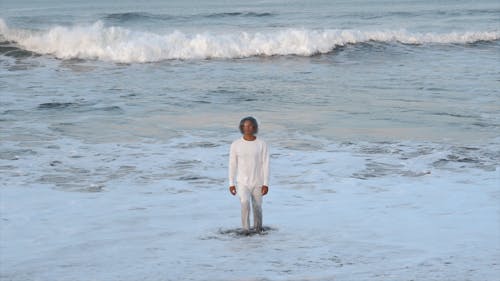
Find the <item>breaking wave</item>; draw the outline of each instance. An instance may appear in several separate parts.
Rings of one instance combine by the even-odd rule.
[[[124,63],[151,62],[174,59],[241,58],[255,56],[295,55],[300,56],[309,56],[331,52],[338,47],[350,44],[373,42],[395,42],[403,44],[464,44],[482,41],[495,41],[500,39],[500,31],[492,31],[436,33],[415,33],[402,30],[393,30],[373,31],[326,29],[320,30],[291,28],[272,31],[253,32],[235,31],[223,34],[207,32],[192,34],[175,31],[165,34],[160,34],[143,31],[134,31],[123,27],[105,26],[100,20],[92,25],[62,26],[56,26],[44,31],[38,31],[11,28],[0,18],[0,39],[13,42],[21,49],[40,54],[49,54],[61,59],[91,59]]]

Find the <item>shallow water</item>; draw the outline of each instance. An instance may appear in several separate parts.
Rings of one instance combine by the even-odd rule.
[[[21,1],[3,1],[0,10],[0,279],[13,280],[351,280],[493,280],[500,274],[499,213],[500,113],[499,22],[500,8],[497,1],[446,1],[442,2],[416,1],[381,2],[365,1],[299,1],[213,2],[209,5],[184,1],[156,1],[143,5],[133,3],[47,1],[37,6]],[[264,200],[265,235],[240,236],[239,201],[227,191],[227,165],[230,142],[239,136],[238,121],[249,114],[258,118],[261,136],[271,147],[271,190]]]

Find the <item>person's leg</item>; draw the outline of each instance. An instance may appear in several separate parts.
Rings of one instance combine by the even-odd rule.
[[[262,230],[262,190],[261,186],[257,186],[259,187],[254,187],[252,191],[252,203],[254,228],[257,232],[261,232]]]
[[[249,230],[250,220],[249,214],[250,212],[250,192],[249,188],[237,186],[237,194],[239,194],[239,196],[241,204],[241,221],[243,230],[247,231]]]

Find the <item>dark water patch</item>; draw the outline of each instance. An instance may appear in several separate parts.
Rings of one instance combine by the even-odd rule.
[[[352,174],[352,177],[360,179],[366,179],[391,175],[400,175],[403,171],[404,165],[395,164],[391,164],[378,162],[368,162],[364,170]]]
[[[70,183],[74,182],[74,178],[73,175],[69,175],[51,174],[44,174],[38,178],[38,182],[42,183],[61,184]]]
[[[100,107],[95,105],[94,103],[86,102],[48,102],[46,103],[42,103],[37,106],[36,109],[41,110],[71,110],[77,112],[85,112],[102,111],[108,113],[117,113],[121,114],[125,111],[119,106],[112,105],[110,106],[104,106]]]
[[[431,154],[435,152],[435,149],[430,147],[420,146],[415,150],[408,151],[404,150],[401,153],[400,159],[402,159],[404,160]]]
[[[233,99],[238,102],[244,102],[257,101],[257,99],[256,98],[242,97],[238,97]]]
[[[345,52],[347,57],[352,59],[354,61],[359,61],[360,58],[365,57],[368,59],[372,59],[374,52],[383,56],[390,56],[408,53],[407,45],[396,41],[385,41],[383,42],[371,39],[371,40],[352,43],[347,43],[341,46],[334,46],[325,54],[330,55],[334,55],[340,52]]]
[[[175,146],[178,148],[188,149],[193,148],[212,148],[220,146],[220,144],[212,143],[214,142],[202,141],[198,141],[200,142],[181,143]]]
[[[211,104],[211,102],[210,101],[200,100],[195,100],[192,102],[196,103],[205,104]]]
[[[192,168],[201,164],[201,161],[197,160],[178,160],[180,161],[176,161],[173,166],[176,169],[187,169]]]
[[[465,147],[458,147],[458,149],[462,149],[466,151],[476,151],[480,150],[480,148],[474,147],[467,147],[463,146]]]
[[[266,12],[224,12],[220,13],[216,13],[208,14],[204,15],[204,17],[209,18],[215,18],[234,17],[270,17],[275,15],[274,13]]]
[[[67,122],[58,122],[60,123],[55,123],[48,126],[48,130],[49,129],[55,132],[65,133],[68,128],[70,127],[74,127],[76,124],[77,123]]]
[[[438,10],[434,10],[430,9],[432,10],[423,11],[419,11],[417,15],[426,16],[449,17],[459,17],[463,16],[482,15],[496,15],[500,14],[500,10],[498,9],[456,9]]]
[[[113,13],[102,16],[103,20],[108,22],[115,23],[139,22],[156,21],[165,21],[178,20],[187,19],[187,16],[178,16],[166,14],[156,14],[144,12],[126,12],[122,13]]]
[[[27,112],[23,110],[11,109],[8,110],[5,110],[5,111],[1,113],[5,115],[11,114],[14,115],[24,114],[27,114]]]
[[[13,149],[15,150],[0,151],[0,159],[5,160],[17,160],[24,156],[33,156],[38,154],[37,152],[31,149]]]
[[[16,42],[12,41],[1,41],[0,44],[0,55],[4,55],[5,56],[14,58],[19,59],[35,57],[37,57],[41,55],[34,52],[26,50],[17,45]]]
[[[182,181],[186,181],[193,185],[194,185],[201,188],[211,188],[224,182],[222,179],[218,178],[213,178],[205,176],[202,176],[198,174],[194,173],[186,173],[186,174],[176,177],[175,180]]]
[[[376,145],[364,146],[359,149],[359,152],[369,154],[387,154],[398,153],[402,151],[403,150],[399,149],[389,146],[387,146],[383,144],[378,144],[380,145]]]
[[[450,90],[450,89],[439,87],[431,87],[425,88],[427,87],[422,87],[421,89],[433,92],[449,92]]]
[[[256,228],[251,228],[248,230],[242,229],[244,228],[224,229],[219,229],[217,233],[222,235],[226,235],[239,237],[243,237],[257,235],[266,235],[271,231],[277,230],[276,229],[269,226],[263,226],[261,230],[260,231],[255,229]]]
[[[204,177],[193,175],[185,175],[187,176],[182,176],[178,178],[178,180],[185,181],[195,181],[207,179],[208,178]]]
[[[476,116],[471,115],[457,114],[445,112],[435,112],[433,113],[429,113],[432,115],[443,116],[447,116],[461,118],[476,118]]]
[[[341,19],[343,18],[350,19],[371,20],[384,18],[389,17],[402,17],[409,18],[418,16],[418,14],[413,12],[407,12],[400,11],[396,12],[366,12],[346,13],[341,15],[337,15],[336,18]],[[333,16],[329,15],[325,17],[331,17]]]
[[[82,192],[90,192],[94,193],[97,192],[101,192],[105,191],[105,185],[101,184],[90,184],[92,185],[88,185],[88,186],[76,189],[75,191]]]
[[[80,104],[76,110],[78,112],[96,112],[100,111],[111,114],[121,114],[125,112],[120,106],[108,106],[98,107],[94,107],[89,104]]]
[[[361,145],[354,150],[358,153],[366,154],[366,166],[361,170],[351,175],[353,178],[366,179],[393,175],[397,175],[407,177],[415,177],[424,176],[430,174],[432,168],[458,171],[459,169],[470,168],[481,169],[485,171],[494,171],[500,160],[500,152],[498,152],[490,146],[482,147],[467,145],[458,146],[441,144],[420,144],[416,146],[409,146],[403,143],[395,143],[389,142],[385,143],[377,142]],[[387,155],[394,155],[398,159],[410,164],[407,168],[405,164],[399,165],[399,161],[394,163],[386,162],[376,162],[378,155],[382,157],[387,157]],[[412,170],[414,160],[409,159],[416,159],[417,164],[424,160],[427,167],[416,170]]]
[[[122,113],[125,111],[119,106],[107,106],[103,107],[89,108],[88,112],[89,111],[102,111],[110,113]]]
[[[165,192],[172,194],[176,194],[191,193],[193,192],[193,190],[180,188],[179,188],[170,187],[165,189]]]
[[[487,47],[485,48],[496,47],[499,45],[500,41],[500,39],[496,39],[498,40],[478,40],[473,42],[469,42],[464,44],[463,47],[476,48]]]
[[[448,159],[451,161],[461,162],[470,163],[478,163],[479,160],[476,158],[464,157],[457,155],[448,155]]]
[[[56,166],[62,164],[62,162],[57,160],[53,160],[55,161],[52,161],[48,164],[51,166]]]
[[[23,26],[34,27],[34,26],[38,27],[37,30],[39,30],[45,27],[48,28],[59,25],[60,26],[69,26],[75,23],[75,18],[73,15],[65,14],[55,14],[53,9],[49,14],[32,15],[34,14],[27,15],[9,16],[9,22],[16,26]]]
[[[409,171],[403,171],[400,173],[402,176],[411,177],[419,177],[431,174],[431,171],[411,171],[407,170]]]
[[[436,17],[449,17],[472,16],[491,15],[495,16],[500,14],[500,9],[450,9],[446,10],[432,9],[427,10],[420,10],[415,12],[403,11],[393,11],[383,12],[373,11],[351,13],[347,13],[340,15],[334,17],[339,18],[369,20],[391,18],[397,18],[395,19],[405,18]],[[329,15],[325,17],[332,17]]]
[[[38,105],[37,108],[38,109],[64,109],[70,107],[75,107],[79,106],[79,104],[71,102],[50,102],[48,103],[43,103]]]
[[[69,59],[65,59],[61,60],[60,65],[63,68],[68,69],[74,72],[81,73],[90,72],[98,68],[97,67],[96,65],[88,64],[89,60],[78,58],[71,58]]]
[[[53,165],[54,173],[50,173],[44,174],[37,178],[35,182],[39,183],[52,185],[52,188],[58,190],[62,191],[79,192],[93,192],[101,192],[105,191],[105,185],[101,182],[96,182],[92,183],[84,180],[75,180],[78,178],[88,178],[90,175],[90,171],[86,169],[80,168],[64,168],[62,169],[57,167],[63,167],[58,164],[54,166]]]
[[[40,64],[35,62],[31,63],[16,62],[16,64],[12,65],[7,68],[8,71],[13,71],[11,72],[18,71],[24,71],[29,70],[36,67],[40,66]]]
[[[61,184],[57,184],[52,188],[56,190],[75,192],[90,193],[95,193],[102,192],[106,191],[105,186],[104,184],[97,184],[83,185],[75,183],[59,183]]]
[[[483,128],[489,128],[487,127],[495,128],[500,127],[500,125],[492,123],[479,122],[475,122],[473,123],[472,124],[472,125]]]
[[[487,171],[495,171],[497,166],[500,161],[500,152],[484,151],[478,148],[470,147],[453,147],[450,152],[446,157],[441,158],[431,163],[432,166],[436,168],[456,170],[455,169],[471,168],[475,168],[480,169]]]
[[[258,101],[264,98],[268,98],[267,91],[249,91],[249,89],[243,88],[232,89],[228,89],[224,87],[217,87],[216,89],[212,89],[208,91],[206,96],[210,101],[212,103],[234,103],[249,102],[253,102]]]
[[[127,12],[123,13],[114,13],[108,14],[102,17],[105,20],[122,22],[131,21],[149,19],[159,18],[163,18],[167,15],[162,16],[144,12]]]
[[[233,89],[228,89],[221,87],[217,87],[216,89],[210,90],[209,89],[208,93],[213,94],[237,94],[241,92],[241,90]]]
[[[87,60],[80,58],[73,57],[71,58],[65,59],[62,64],[62,65],[76,63],[82,63],[87,62]]]
[[[482,15],[500,15],[500,9],[459,9],[455,10],[449,9],[451,10],[441,10],[427,11],[426,14],[433,15],[445,16],[449,17],[458,16]]]
[[[17,168],[16,166],[10,165],[0,165],[0,170],[5,170],[3,171],[9,170],[13,170]]]
[[[248,229],[250,230],[245,230],[242,228],[234,228],[228,229],[220,228],[213,234],[199,238],[202,240],[211,240],[213,239],[218,240],[222,240],[225,238],[243,238],[247,237],[267,235],[272,232],[277,231],[277,228],[272,227],[268,226],[263,226],[260,232],[253,228]]]
[[[450,161],[446,159],[441,159],[434,161],[432,164],[434,167],[439,168],[443,167],[449,163]]]
[[[253,12],[230,12],[210,13],[206,13],[185,15],[158,14],[143,12],[134,12],[114,13],[103,15],[101,18],[106,21],[116,23],[136,22],[151,21],[181,21],[201,19],[205,18],[212,19],[233,17],[250,18],[254,17],[256,18],[267,17],[271,17],[275,15],[274,13],[266,12]]]

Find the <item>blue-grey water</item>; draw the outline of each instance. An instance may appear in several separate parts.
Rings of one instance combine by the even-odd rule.
[[[370,180],[414,186],[453,186],[457,184],[472,188],[495,185],[499,182],[500,140],[500,5],[498,1],[257,1],[51,1],[23,1],[1,0],[0,8],[0,188],[47,187],[63,191],[116,191],[127,188],[166,185],[183,201],[183,190],[194,188],[225,193],[228,144],[239,135],[237,128],[240,118],[253,114],[260,123],[260,135],[268,140],[272,148],[272,185],[308,196],[302,188],[323,188],[328,195],[345,180],[370,185]],[[3,268],[1,273],[9,278],[24,271],[23,259],[11,254],[11,270]],[[15,237],[19,229],[12,227],[7,237]],[[20,240],[12,246],[29,247]],[[291,269],[306,273],[310,268]],[[271,279],[281,274],[271,271]],[[485,264],[478,267],[499,268]],[[498,241],[491,247],[498,250]],[[493,222],[487,229],[495,229]],[[11,249],[4,245],[4,253]]]
[[[499,116],[499,4],[495,1],[481,1],[471,6],[468,1],[432,2],[425,1],[383,2],[364,1],[346,2],[317,1],[284,3],[279,1],[235,2],[230,5],[223,1],[203,5],[183,1],[167,3],[160,1],[138,6],[134,1],[120,3],[51,1],[35,5],[28,1],[3,1],[1,14],[2,58],[1,88],[4,138],[10,139],[28,125],[32,131],[21,132],[36,138],[69,134],[79,138],[97,137],[103,140],[118,135],[125,137],[140,136],[158,138],[175,129],[233,128],[240,115],[255,114],[273,132],[299,131],[332,139],[369,138],[402,138],[487,143],[498,136]],[[45,126],[53,129],[39,132]]]

